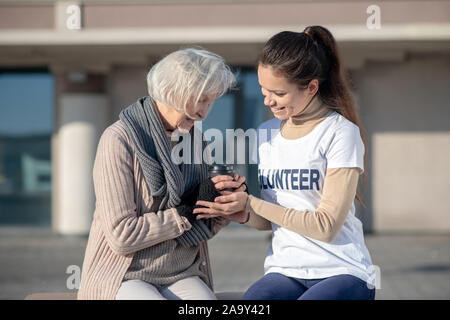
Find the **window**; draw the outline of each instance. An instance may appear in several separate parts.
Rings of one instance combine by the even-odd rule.
[[[35,71],[0,71],[0,224],[28,224],[49,225],[51,214],[51,139],[53,120],[53,76],[47,72],[39,70]]]

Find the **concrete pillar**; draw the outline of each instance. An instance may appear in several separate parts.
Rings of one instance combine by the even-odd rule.
[[[56,135],[54,144],[56,148],[53,153],[55,165],[54,174],[53,228],[55,232],[66,235],[86,235],[89,231],[95,206],[95,195],[93,186],[92,171],[97,147],[100,136],[107,124],[108,118],[108,101],[105,91],[105,85],[106,76],[102,74],[95,74],[82,71],[66,72],[56,75],[57,88],[56,105]]]

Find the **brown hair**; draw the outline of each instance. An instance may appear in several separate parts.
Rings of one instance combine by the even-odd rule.
[[[365,146],[367,145],[365,132],[357,112],[355,103],[350,90],[350,86],[342,68],[341,61],[336,42],[332,34],[326,28],[319,26],[307,26],[303,32],[284,31],[275,35],[267,41],[258,60],[258,64],[271,67],[278,73],[285,77],[291,82],[298,85],[299,89],[305,89],[311,80],[315,79],[319,81],[318,96],[331,109],[337,112],[359,127],[362,140]],[[365,207],[359,192],[357,192],[356,199]],[[364,170],[363,189],[367,180],[367,170]],[[366,169],[367,155],[367,147],[364,158],[364,166]]]

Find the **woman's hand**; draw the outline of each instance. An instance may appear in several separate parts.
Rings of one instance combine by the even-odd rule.
[[[239,177],[239,175],[235,173],[234,177],[233,177],[226,175],[219,175],[212,178],[211,179],[214,183],[215,184],[215,188],[223,194],[226,190],[224,189],[235,189],[231,192],[239,192],[246,191],[246,185],[244,184],[245,180],[246,180],[244,176]]]
[[[236,191],[232,192],[228,191],[222,191],[223,196],[216,197],[214,202],[200,201],[200,200],[196,202],[197,205],[204,206],[201,208],[194,208],[193,214],[197,214],[197,219],[205,218],[224,217],[232,221],[242,223],[248,220],[248,214],[245,210],[247,202],[248,196],[247,192],[241,191]]]

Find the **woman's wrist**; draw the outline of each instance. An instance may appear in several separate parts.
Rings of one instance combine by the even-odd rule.
[[[249,209],[250,201],[250,197],[252,196],[248,195],[247,198],[246,204],[244,209],[244,213],[245,221],[241,222],[240,223],[240,224],[244,224],[248,222],[250,218],[250,207]]]
[[[245,220],[241,221],[243,222],[238,222],[241,224],[245,224],[249,221],[250,217],[250,212],[248,211],[244,211],[244,214]]]

